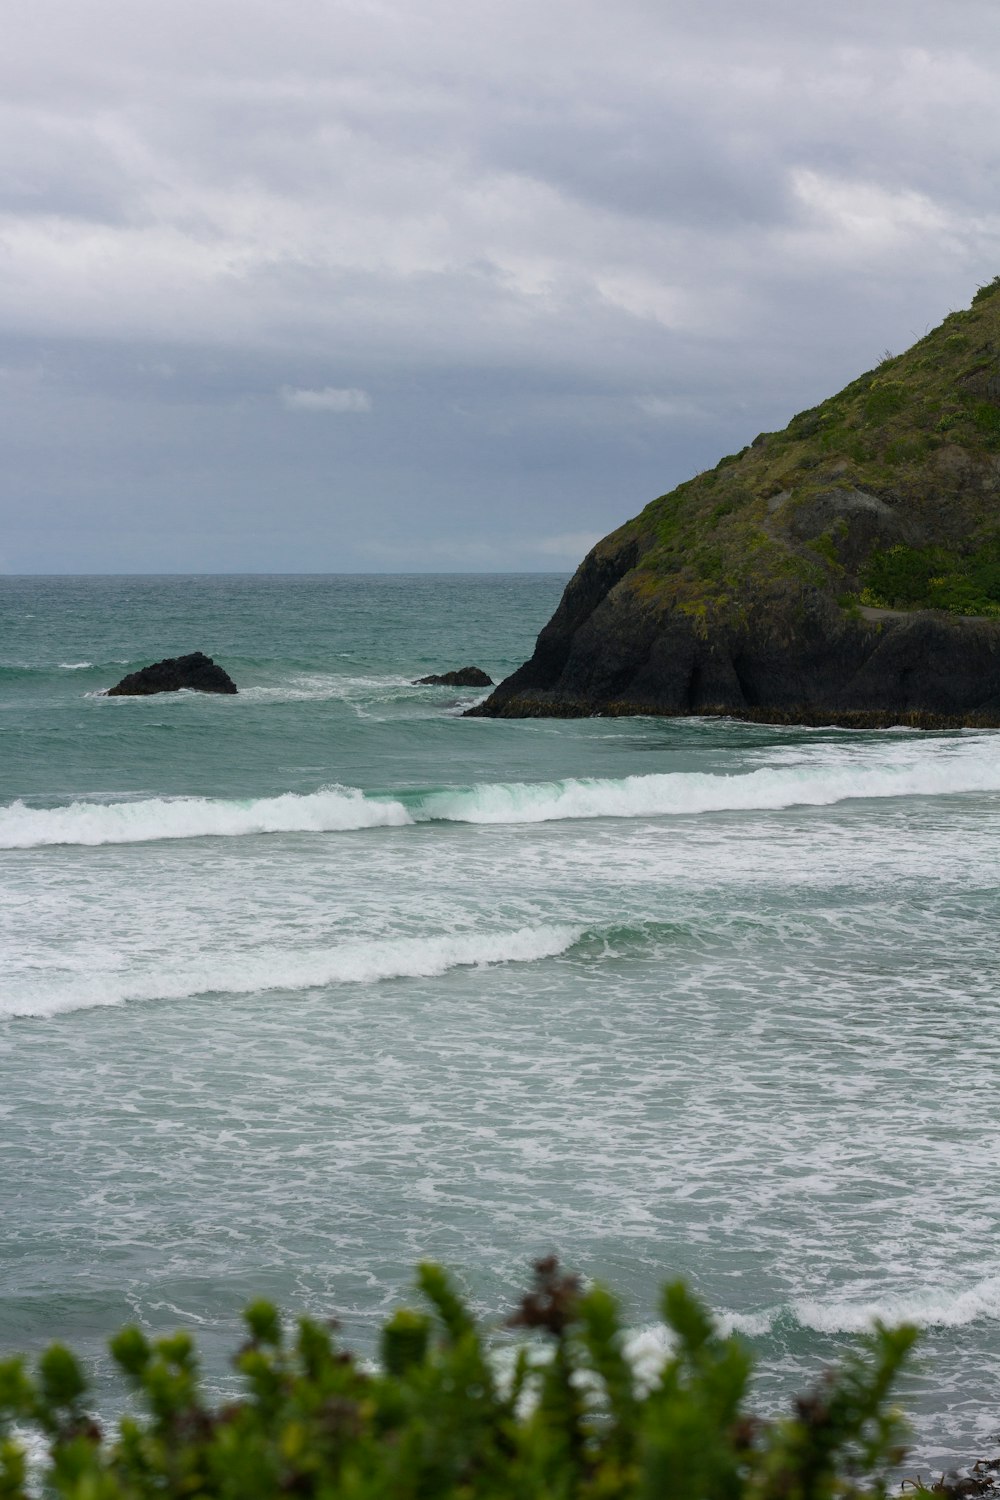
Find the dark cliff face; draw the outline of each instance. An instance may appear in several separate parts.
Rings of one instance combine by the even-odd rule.
[[[597,547],[586,557],[569,583],[553,618],[540,632],[533,657],[501,685],[502,689],[520,692],[549,689],[568,673],[572,674],[571,659],[578,641],[596,611],[600,609],[615,586],[635,565],[638,547],[631,540],[615,551],[602,553]]]
[[[653,503],[588,553],[540,635],[533,656],[471,713],[507,717],[606,714],[728,714],[772,721],[856,725],[1000,725],[1000,281],[980,291],[970,311],[953,315],[904,355],[885,363],[821,406],[797,416],[782,433],[762,434],[747,449]]]
[[[917,727],[1000,726],[1000,621],[954,620],[920,613],[848,622],[818,599],[815,612],[788,623],[780,617],[738,629],[700,632],[682,617],[654,619],[629,606],[627,599],[607,598],[569,642],[562,671],[545,677],[546,654],[537,654],[471,713],[489,717],[569,717],[593,715],[727,715],[776,722],[874,727],[907,724]]]

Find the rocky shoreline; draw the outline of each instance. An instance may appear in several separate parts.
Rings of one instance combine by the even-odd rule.
[[[690,711],[666,708],[659,704],[633,700],[605,701],[597,705],[588,701],[513,696],[497,706],[479,705],[467,710],[463,716],[511,719],[544,718],[573,719],[595,717],[729,718],[743,722],[784,727],[837,728],[856,730],[884,730],[898,728],[932,731],[1000,728],[1000,713],[948,715],[922,710],[896,712],[884,710],[820,710],[805,706],[785,709],[757,709],[722,705]]]

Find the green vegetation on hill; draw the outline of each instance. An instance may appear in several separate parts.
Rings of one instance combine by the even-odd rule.
[[[852,610],[859,603],[990,616],[1000,611],[1000,286],[1000,277],[978,291],[969,309],[953,313],[902,355],[887,358],[832,398],[794,416],[782,432],[760,434],[748,447],[661,497],[599,545],[598,554],[610,556],[624,544],[635,543],[637,560],[625,586],[648,605],[697,617],[740,619],[774,600],[816,590]]]
[[[665,1287],[660,1309],[675,1338],[674,1352],[649,1390],[640,1390],[625,1355],[619,1306],[601,1287],[585,1291],[550,1258],[536,1265],[535,1283],[508,1324],[523,1334],[510,1379],[503,1383],[472,1317],[439,1267],[423,1265],[418,1282],[434,1316],[401,1309],[382,1328],[380,1370],[367,1370],[339,1348],[330,1326],[303,1318],[290,1333],[271,1304],[255,1303],[246,1312],[248,1339],[234,1359],[244,1393],[219,1407],[206,1404],[193,1341],[184,1333],[151,1344],[138,1328],[126,1328],[111,1341],[111,1354],[131,1387],[135,1410],[106,1435],[88,1411],[86,1382],[75,1358],[60,1345],[43,1354],[34,1379],[20,1358],[0,1363],[0,1498],[26,1500],[33,1487],[16,1433],[27,1425],[42,1433],[48,1455],[42,1489],[67,1500],[276,1500],[283,1495],[341,1500],[672,1500],[823,1500],[836,1496],[885,1496],[885,1470],[901,1461],[901,1418],[890,1402],[891,1387],[915,1340],[913,1328],[877,1329],[858,1352],[777,1420],[755,1418],[745,1404],[752,1361],[738,1339],[719,1337],[704,1309],[679,1282]]]
[[[941,548],[918,549],[901,545],[872,552],[862,572],[863,587],[859,601],[865,605],[902,609],[935,608],[966,616],[1000,617],[1000,540],[992,540],[964,557]]]

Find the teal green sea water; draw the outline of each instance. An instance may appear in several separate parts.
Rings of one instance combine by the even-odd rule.
[[[477,694],[411,685],[419,674],[476,662],[498,679],[525,658],[566,581],[559,577],[0,578],[0,1349],[69,1339],[95,1363],[100,1401],[113,1402],[102,1341],[124,1320],[198,1332],[212,1382],[224,1387],[240,1306],[254,1293],[343,1321],[346,1337],[365,1350],[422,1256],[447,1261],[486,1318],[502,1317],[534,1256],[550,1250],[625,1293],[638,1360],[654,1361],[665,1345],[652,1311],[656,1286],[680,1271],[757,1350],[761,1401],[775,1403],[851,1344],[874,1316],[915,1319],[925,1330],[923,1365],[906,1390],[925,1467],[990,1452],[1000,1421],[1000,1277],[998,1171],[1000,740],[997,735],[800,731],[704,720],[479,721],[460,717]],[[213,654],[235,677],[240,695],[105,699],[100,693],[133,667],[193,648]]]

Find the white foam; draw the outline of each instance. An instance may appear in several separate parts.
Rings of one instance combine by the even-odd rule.
[[[575,779],[538,783],[490,783],[394,797],[367,796],[357,788],[334,786],[313,792],[242,801],[200,798],[156,799],[103,804],[75,803],[62,808],[38,809],[16,802],[0,810],[0,848],[27,848],[39,845],[123,843],[160,839],[304,831],[325,832],[436,821],[482,824],[515,824],[604,817],[643,818],[828,805],[850,800],[1000,791],[1000,739],[985,735],[974,738],[896,742],[840,749],[826,746],[804,764],[771,766],[736,774],[682,772],[609,779]]]
[[[515,823],[595,817],[651,817],[745,810],[776,810],[799,805],[827,806],[845,800],[1000,790],[1000,741],[985,738],[971,742],[936,741],[914,754],[910,746],[884,745],[881,765],[872,755],[837,754],[826,764],[765,768],[733,775],[690,772],[627,777],[619,780],[577,779],[548,783],[496,784],[432,793],[423,798],[418,816],[476,823]]]
[[[280,684],[261,684],[240,689],[239,698],[244,703],[277,703],[307,701],[330,701],[339,700],[351,702],[357,699],[384,701],[412,691],[414,685],[409,679],[399,676],[348,676],[325,673],[296,674]]]
[[[716,1329],[723,1338],[735,1333],[751,1339],[766,1336],[777,1326],[790,1324],[818,1333],[854,1335],[870,1331],[877,1321],[890,1327],[908,1323],[922,1329],[963,1327],[979,1321],[1000,1319],[1000,1276],[986,1278],[966,1288],[950,1291],[923,1289],[894,1293],[859,1301],[840,1299],[825,1301],[815,1298],[795,1299],[785,1306],[747,1313],[722,1313],[715,1316]],[[632,1365],[645,1380],[652,1380],[675,1347],[674,1335],[665,1325],[656,1323],[630,1333],[626,1346]]]
[[[93,663],[89,661],[83,661],[70,663],[66,662],[59,663],[59,668],[67,670],[76,670],[87,669],[93,667]]]
[[[413,820],[399,801],[367,799],[355,788],[329,787],[312,794],[288,794],[242,802],[202,798],[158,798],[101,804],[77,802],[61,808],[37,809],[18,801],[0,810],[0,847],[10,849],[62,844],[93,845],[204,837],[223,837],[280,832],[318,832],[341,831],[380,826],[401,826]]]
[[[816,1299],[802,1299],[791,1304],[794,1316],[803,1327],[822,1333],[855,1333],[868,1329],[876,1319],[891,1326],[905,1322],[924,1328],[954,1328],[967,1326],[984,1318],[1000,1320],[1000,1276],[985,1279],[963,1290],[944,1292],[939,1289],[895,1294],[872,1301],[854,1303],[846,1301],[823,1302]]]
[[[559,955],[581,938],[581,928],[551,925],[488,933],[468,932],[427,937],[386,939],[307,951],[271,948],[219,957],[201,956],[196,962],[131,973],[114,972],[54,979],[42,985],[36,981],[0,999],[0,1015],[46,1017],[82,1009],[120,1005],[128,1001],[177,1000],[205,994],[246,994],[278,990],[301,990],[340,984],[363,984],[398,978],[436,977],[455,967],[536,961]]]
[[[640,1393],[648,1393],[657,1383],[665,1365],[676,1349],[676,1337],[665,1324],[657,1323],[626,1332],[623,1342],[623,1354],[631,1367],[636,1385]]]
[[[641,1392],[647,1392],[655,1386],[668,1360],[677,1352],[677,1337],[665,1323],[652,1323],[626,1332],[623,1342],[623,1351],[632,1369],[637,1387]],[[773,1318],[771,1313],[745,1314],[730,1313],[714,1315],[715,1332],[724,1339],[736,1334],[751,1338],[767,1334],[772,1324]]]
[[[891,1328],[907,1322],[921,1329],[963,1327],[982,1319],[1000,1319],[1000,1277],[992,1277],[952,1294],[926,1290],[894,1294],[862,1302],[796,1299],[785,1307],[746,1313],[719,1313],[713,1316],[717,1334],[724,1338],[737,1335],[750,1339],[766,1337],[777,1325],[789,1323],[817,1333],[854,1335],[871,1331],[877,1321]],[[653,1323],[628,1332],[623,1347],[639,1386],[648,1390],[655,1384],[667,1360],[676,1352],[677,1342],[673,1331],[662,1323]]]

